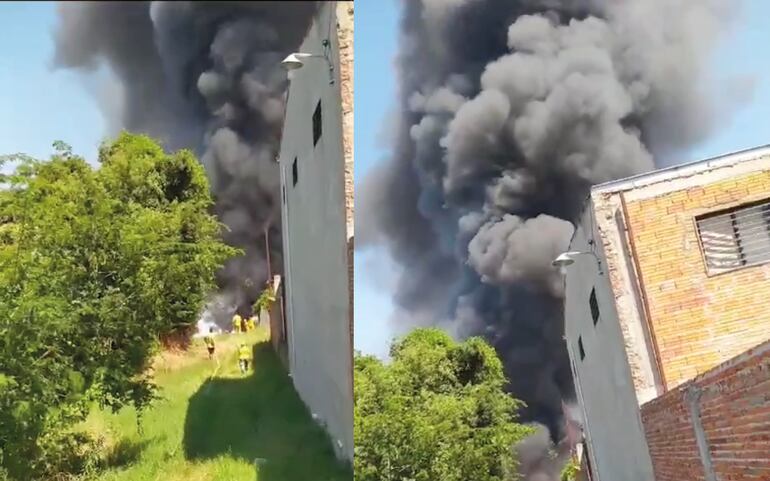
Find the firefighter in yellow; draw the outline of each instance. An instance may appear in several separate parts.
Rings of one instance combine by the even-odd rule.
[[[240,315],[236,312],[232,320],[233,328],[233,332],[236,333],[240,333],[242,329],[242,319]]]
[[[257,323],[257,318],[254,314],[246,321],[247,331],[251,331],[255,330]]]
[[[239,358],[239,366],[241,373],[247,373],[248,369],[249,362],[251,358],[251,349],[245,343],[241,343],[238,350]]]
[[[213,337],[214,329],[210,328],[209,334],[204,337],[204,342],[207,348],[208,352],[209,360],[213,359],[213,357],[215,350],[215,343]]]

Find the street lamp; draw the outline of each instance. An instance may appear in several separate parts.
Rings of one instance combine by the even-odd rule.
[[[555,259],[553,260],[552,265],[555,267],[563,268],[572,265],[575,261],[575,257],[582,255],[591,255],[596,259],[598,268],[599,275],[603,274],[601,266],[601,262],[594,252],[586,251],[569,251],[561,254]]]
[[[288,71],[300,69],[304,66],[304,59],[315,58],[327,58],[323,55],[317,54],[300,53],[296,52],[288,55],[280,64]]]
[[[334,85],[333,69],[333,65],[328,55],[329,44],[327,40],[323,42],[325,53],[323,54],[314,54],[295,52],[288,55],[281,63],[282,67],[288,71],[290,76],[292,72],[301,68],[305,65],[304,61],[308,59],[321,58],[325,59],[329,66],[329,83]]]

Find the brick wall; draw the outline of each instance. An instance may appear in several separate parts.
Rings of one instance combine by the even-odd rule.
[[[766,307],[770,294],[770,265],[755,266],[716,275],[707,275],[693,218],[700,214],[770,197],[770,171],[759,171],[627,203],[627,223],[640,270],[638,274],[648,302],[650,323],[657,343],[666,387],[672,388],[770,338],[770,310]]]
[[[354,338],[354,282],[353,278],[354,264],[354,244],[353,240],[354,236],[354,68],[353,64],[354,52],[354,3],[350,1],[342,1],[337,4],[337,29],[339,46],[340,80],[340,86],[342,102],[342,111],[344,162],[345,205],[347,236],[348,282],[349,299],[348,316],[352,366],[352,349]]]
[[[354,5],[353,1],[342,1],[337,4],[337,28],[339,48],[340,82],[340,87],[342,103],[342,114],[344,161],[345,206],[348,238],[353,237],[354,215],[354,83],[354,25],[353,21]]]
[[[721,481],[770,481],[770,342],[766,342],[654,400],[643,405],[641,409],[643,423],[654,467],[656,481],[696,481],[714,479]],[[697,440],[699,436],[703,444],[700,449]]]

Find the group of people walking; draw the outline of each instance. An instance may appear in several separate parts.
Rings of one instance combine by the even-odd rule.
[[[232,320],[233,329],[231,333],[236,334],[243,332],[249,332],[255,330],[259,323],[259,319],[256,315],[246,319],[242,318],[239,313],[236,312]],[[245,343],[241,342],[238,349],[238,362],[241,373],[247,373],[251,357],[251,349]],[[210,328],[209,334],[204,337],[204,342],[208,351],[209,359],[213,359],[215,351],[214,328]]]
[[[259,324],[259,320],[258,316],[254,315],[247,319],[243,318],[236,312],[232,320],[233,329],[233,333],[248,332],[254,330]]]

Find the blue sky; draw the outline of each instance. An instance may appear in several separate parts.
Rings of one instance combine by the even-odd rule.
[[[95,102],[79,77],[72,72],[52,70],[53,42],[51,33],[55,20],[55,4],[48,2],[0,2],[0,29],[3,33],[0,45],[0,154],[22,152],[38,157],[47,157],[52,151],[51,144],[56,140],[61,140],[71,145],[75,153],[85,156],[89,160],[95,160],[98,145],[104,133],[105,122]]]
[[[770,124],[767,120],[770,115],[770,54],[765,50],[770,44],[770,31],[767,27],[767,20],[770,16],[770,3],[765,0],[751,0],[746,2],[738,22],[730,35],[714,55],[712,71],[716,75],[742,75],[749,74],[755,76],[757,82],[753,96],[747,104],[730,118],[725,120],[724,128],[701,145],[697,146],[690,152],[689,160],[695,160],[763,145],[770,144]]]
[[[358,2],[356,10],[356,74],[355,97],[356,121],[355,130],[356,180],[357,186],[372,166],[383,158],[388,151],[381,141],[385,116],[391,114],[396,98],[396,82],[393,64],[397,48],[398,34],[399,3],[394,0]],[[770,14],[770,2],[763,0],[748,0],[735,29],[714,55],[712,73],[717,78],[724,76],[754,74],[758,82],[751,102],[728,119],[717,133],[688,153],[682,161],[691,161],[770,143],[770,69],[770,57],[764,49],[770,45],[770,31],[766,24]],[[387,325],[393,311],[389,294],[377,280],[380,276],[371,270],[384,264],[384,254],[376,250],[356,253],[355,266],[355,347],[361,351],[382,356],[386,355],[392,332]],[[378,266],[372,265],[376,259]]]
[[[79,77],[72,72],[53,71],[50,67],[53,50],[51,31],[55,18],[55,5],[48,2],[32,3],[0,2],[0,29],[3,33],[0,54],[0,153],[24,152],[37,157],[48,156],[53,140],[62,140],[72,145],[75,152],[94,161],[99,143],[105,134],[105,123],[92,94]],[[396,101],[394,59],[397,48],[399,7],[396,0],[366,0],[358,3],[356,11],[356,43],[355,130],[356,178],[359,183],[370,169],[386,155],[388,147],[381,142],[385,115],[391,113]],[[770,143],[770,60],[764,48],[770,45],[770,29],[766,28],[766,19],[770,17],[770,1],[753,0],[749,2],[736,29],[715,55],[713,72],[718,75],[754,74],[759,82],[751,103],[726,122],[723,129],[703,144],[696,147],[685,160],[693,160]],[[393,312],[389,294],[375,279],[383,277],[373,269],[383,266],[383,252],[369,251],[356,253],[355,268],[356,349],[384,356],[391,335],[387,323]]]
[[[387,147],[382,140],[384,117],[391,112],[396,101],[396,81],[394,65],[394,56],[397,49],[399,12],[397,0],[370,0],[357,3],[355,14],[356,45],[355,72],[355,179],[357,187],[373,165],[382,160],[387,153]],[[364,352],[385,356],[391,335],[387,323],[393,311],[389,293],[373,281],[377,274],[369,271],[375,261],[383,258],[381,251],[358,251],[355,255],[355,348]]]

